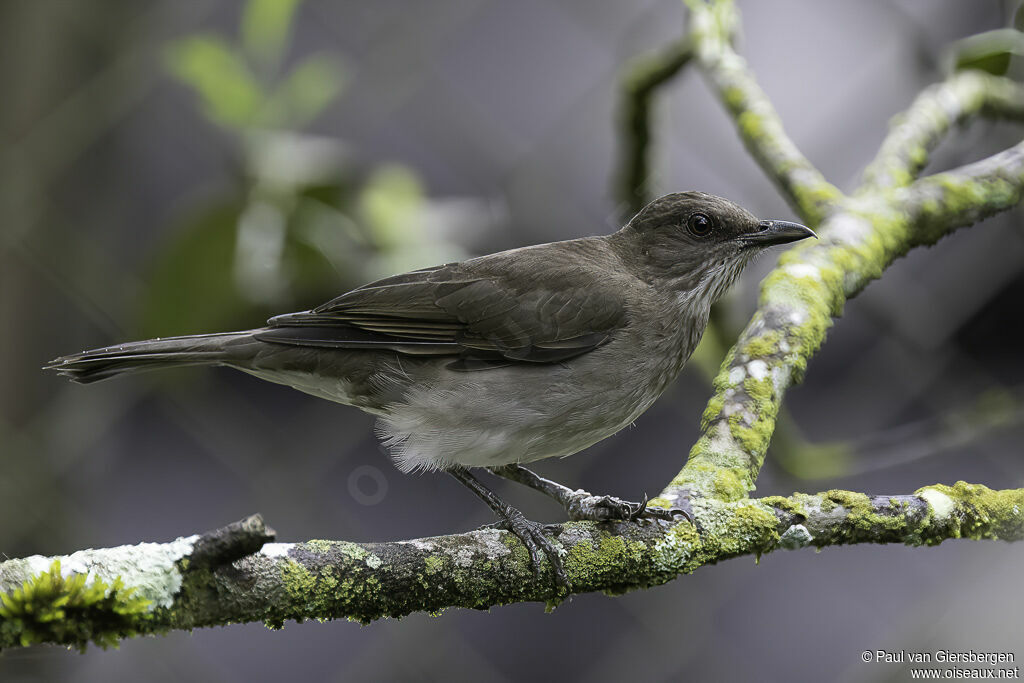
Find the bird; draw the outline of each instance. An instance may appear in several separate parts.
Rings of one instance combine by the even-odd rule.
[[[545,526],[530,519],[493,493],[469,470],[480,468],[539,490],[563,504],[572,519],[630,519],[686,512],[660,510],[610,496],[597,496],[545,479],[522,465],[544,459],[572,455],[632,424],[673,382],[700,341],[713,303],[727,291],[748,264],[769,247],[816,236],[812,230],[795,222],[759,219],[731,200],[699,191],[671,193],[650,202],[615,233],[529,246],[394,275],[360,286],[313,309],[272,317],[264,327],[241,331],[160,338],[108,346],[54,359],[44,366],[78,383],[90,383],[118,375],[171,366],[208,365],[225,366],[335,402],[358,408],[377,417],[375,430],[401,472],[446,471],[480,497],[527,549],[537,577],[547,556],[558,585],[569,586],[559,550],[545,535]]]

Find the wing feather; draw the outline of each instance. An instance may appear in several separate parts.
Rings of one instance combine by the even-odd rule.
[[[386,348],[403,353],[459,356],[449,367],[467,371],[504,366],[510,362],[557,363],[590,351],[607,342],[627,321],[621,293],[607,271],[587,266],[614,261],[599,237],[527,248],[400,274],[361,286],[312,310],[271,318],[268,329],[256,335],[266,342],[335,348]]]

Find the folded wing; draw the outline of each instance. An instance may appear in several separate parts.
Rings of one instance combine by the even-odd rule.
[[[513,363],[557,363],[588,352],[607,342],[626,321],[620,292],[606,277],[587,268],[568,243],[558,243],[400,274],[359,287],[315,309],[271,318],[268,327],[255,335],[259,340],[276,343],[335,348],[383,348],[410,355],[453,356],[452,368],[462,370],[485,369]]]

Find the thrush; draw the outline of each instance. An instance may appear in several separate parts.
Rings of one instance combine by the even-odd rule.
[[[174,365],[222,365],[376,415],[376,430],[401,472],[445,470],[482,498],[528,549],[535,572],[541,573],[541,554],[548,556],[557,582],[568,585],[559,553],[541,524],[528,519],[485,487],[468,469],[481,467],[539,490],[557,499],[574,519],[604,520],[668,514],[636,503],[574,490],[536,475],[522,464],[576,453],[630,425],[666,390],[694,351],[706,327],[711,305],[727,291],[749,262],[768,247],[814,236],[809,228],[787,221],[760,220],[730,200],[699,192],[669,194],[650,203],[615,234],[530,246],[391,276],[354,289],[314,309],[272,317],[265,327],[237,332],[193,335],[124,343],[57,358],[45,366],[83,384],[122,374]]]

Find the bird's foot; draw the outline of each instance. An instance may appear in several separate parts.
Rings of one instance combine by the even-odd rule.
[[[542,553],[546,555],[552,567],[557,589],[564,594],[569,594],[571,585],[565,572],[561,557],[564,552],[558,548],[544,535],[545,525],[528,519],[518,510],[505,503],[463,468],[448,470],[451,475],[473,491],[477,495],[499,516],[500,526],[514,534],[525,546],[529,554],[534,575],[539,579],[542,574]]]
[[[570,519],[577,521],[582,520],[599,521],[622,520],[635,521],[646,511],[647,503],[646,495],[640,503],[628,501],[609,495],[593,495],[581,490],[567,501],[566,510]]]
[[[601,522],[616,520],[634,521],[643,517],[654,518],[671,521],[676,515],[682,515],[689,521],[694,522],[687,494],[679,499],[684,507],[673,507],[669,509],[657,507],[648,507],[646,494],[640,503],[626,501],[613,496],[596,496],[582,489],[573,490],[559,483],[543,478],[521,465],[515,464],[490,468],[492,473],[528,486],[547,495],[560,503],[572,520],[585,520]]]
[[[545,531],[560,530],[561,525],[548,525],[528,519],[520,512],[510,507],[507,515],[497,522],[486,526],[490,528],[500,528],[508,531],[515,535],[525,546],[529,554],[534,575],[539,579],[542,575],[542,554],[546,556],[552,567],[556,583],[561,588],[568,592],[571,586],[562,562],[563,550],[555,546],[545,535]]]
[[[608,495],[596,496],[580,490],[573,493],[566,503],[566,510],[571,520],[609,521],[614,520],[635,521],[643,517],[655,518],[670,521],[677,515],[682,515],[689,521],[693,521],[692,511],[681,507],[666,508],[649,507],[647,495],[638,503],[624,500]],[[690,507],[687,499],[684,508]]]

